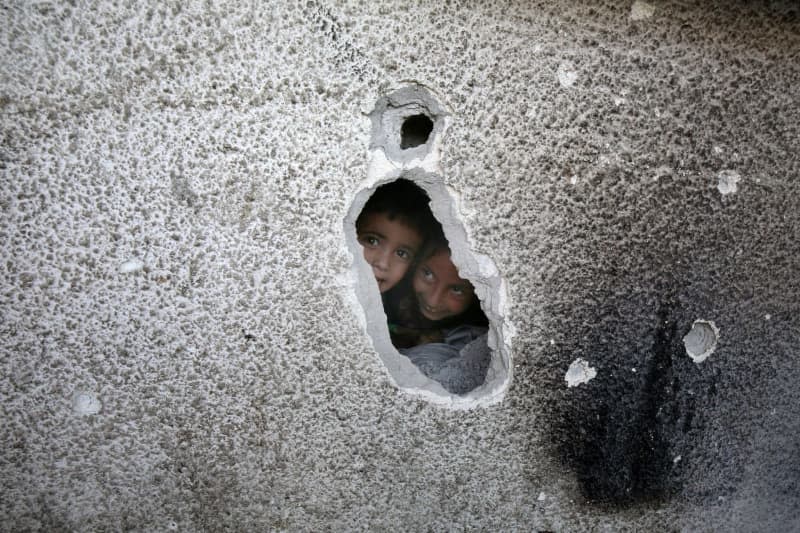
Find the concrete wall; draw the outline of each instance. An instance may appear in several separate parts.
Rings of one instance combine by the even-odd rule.
[[[0,247],[0,421],[0,530],[285,531],[396,530],[702,530],[755,531],[800,529],[799,287],[800,217],[800,12],[794,2],[601,2],[216,2],[13,3],[0,9]],[[343,223],[358,192],[369,187],[370,112],[379,98],[411,82],[426,86],[449,111],[438,167],[473,251],[492,259],[509,292],[505,318],[515,327],[510,386],[499,403],[457,411],[397,389],[367,335]],[[701,364],[687,357],[682,340],[696,319],[712,320],[720,332],[715,352]],[[564,374],[579,357],[597,372],[593,380],[568,388]]]

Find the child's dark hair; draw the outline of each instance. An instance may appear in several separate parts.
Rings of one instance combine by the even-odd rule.
[[[417,231],[424,241],[433,229],[439,226],[430,209],[430,199],[424,190],[411,181],[401,178],[378,187],[366,203],[356,221],[357,232],[367,215],[378,213],[384,214],[391,220],[397,220],[403,224]]]
[[[421,249],[418,254],[418,261],[429,258],[434,255],[439,251],[446,250],[449,255],[450,249],[449,243],[444,233],[442,226],[437,222],[429,230],[427,237]]]

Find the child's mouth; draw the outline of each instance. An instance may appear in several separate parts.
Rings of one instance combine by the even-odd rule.
[[[439,309],[432,308],[426,305],[422,304],[421,306],[422,314],[427,318],[431,320],[438,320],[440,313]]]

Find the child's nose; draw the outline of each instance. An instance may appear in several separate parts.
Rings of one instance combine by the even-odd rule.
[[[389,264],[389,260],[390,252],[381,250],[376,252],[374,258],[372,265],[377,268],[384,270],[388,268]]]
[[[439,287],[435,287],[431,293],[428,303],[429,306],[434,308],[439,307],[440,302],[442,302],[444,294],[443,288]]]

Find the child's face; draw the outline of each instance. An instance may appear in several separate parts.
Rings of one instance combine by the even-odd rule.
[[[422,262],[416,269],[413,280],[413,286],[421,314],[429,320],[438,321],[463,313],[470,305],[474,292],[474,288],[470,282],[460,277],[457,269],[451,260],[449,250],[443,249]]]
[[[392,220],[384,213],[373,213],[366,216],[358,229],[358,239],[363,248],[364,258],[371,266],[381,293],[386,292],[397,284],[407,272],[422,242],[422,237],[417,231],[397,220]]]

